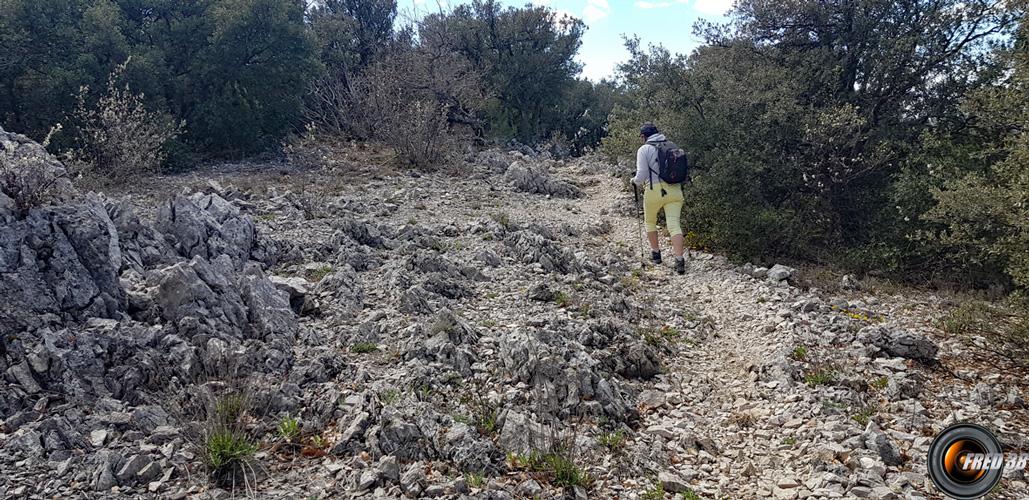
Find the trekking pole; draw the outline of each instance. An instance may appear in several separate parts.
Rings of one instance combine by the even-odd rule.
[[[645,269],[646,267],[646,257],[643,242],[643,236],[642,221],[643,217],[639,199],[638,186],[634,183],[632,183],[636,208],[638,231],[638,243],[641,254],[641,267]]]

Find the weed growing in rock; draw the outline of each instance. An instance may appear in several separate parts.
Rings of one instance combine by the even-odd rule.
[[[351,352],[358,354],[365,354],[377,352],[379,350],[377,345],[375,343],[367,342],[359,342],[351,345]]]
[[[806,347],[802,346],[796,346],[791,353],[791,357],[795,360],[800,361],[806,361],[808,352]]]
[[[223,487],[230,487],[243,486],[248,490],[252,489],[256,476],[253,462],[257,447],[241,432],[228,429],[220,429],[208,434],[205,439],[203,461],[209,471],[212,481],[216,484]]]
[[[379,393],[379,398],[381,402],[385,405],[389,405],[399,400],[401,394],[399,390],[393,389],[388,389]]]
[[[563,308],[566,307],[572,303],[572,298],[567,294],[561,291],[554,292],[554,301],[558,306]]]
[[[681,334],[676,328],[666,325],[664,325],[658,329],[648,328],[641,329],[642,336],[645,342],[650,345],[657,347],[661,347],[667,344],[673,344],[677,342],[681,339]]]
[[[742,428],[749,427],[753,426],[756,422],[754,415],[748,412],[734,412],[730,418],[730,422],[733,423]]]
[[[277,426],[278,436],[288,443],[296,443],[300,436],[300,423],[298,419],[289,415],[287,415],[281,418]]]
[[[509,216],[506,212],[496,212],[490,215],[491,219],[506,229],[510,229],[512,225],[511,220]]]
[[[862,409],[857,413],[851,416],[851,419],[863,426],[867,425],[872,417],[878,412],[873,406],[869,406]]]
[[[878,391],[882,391],[887,387],[889,383],[889,379],[885,376],[881,376],[869,382],[869,386],[873,389]]]
[[[308,279],[313,282],[317,282],[321,281],[324,277],[333,272],[334,268],[330,265],[324,265],[308,272]]]
[[[469,487],[478,489],[483,487],[486,481],[484,475],[479,473],[468,473],[465,477],[467,483]]]
[[[790,446],[795,446],[798,440],[794,437],[790,436],[791,437],[787,437],[782,440],[782,444]]]
[[[561,451],[543,452],[533,451],[526,455],[509,454],[508,461],[512,468],[540,473],[545,475],[550,484],[560,487],[569,487],[578,486],[589,489],[593,481],[592,477]]]
[[[1017,366],[1024,368],[1029,367],[1029,299],[1020,299],[1013,298],[1004,303],[992,304],[984,302],[968,301],[950,312],[938,321],[938,326],[947,333],[961,338],[977,349],[1002,357]]]
[[[231,393],[218,399],[215,405],[215,415],[219,424],[227,426],[236,424],[247,410],[247,399],[243,394],[237,393]]]
[[[621,450],[625,445],[626,437],[623,431],[619,430],[618,431],[602,433],[598,438],[598,444],[608,449],[613,452]]]
[[[664,500],[665,496],[665,490],[662,484],[658,482],[654,482],[656,483],[650,488],[641,493],[639,498],[642,500]]]
[[[830,385],[835,379],[835,374],[833,370],[829,368],[817,368],[810,371],[804,375],[804,382],[812,387],[820,385]]]

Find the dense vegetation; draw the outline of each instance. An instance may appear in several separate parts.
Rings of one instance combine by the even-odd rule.
[[[579,78],[575,58],[585,26],[544,6],[502,7],[494,0],[476,0],[411,21],[398,20],[396,0],[52,0],[0,0],[0,125],[42,139],[59,123],[64,127],[50,136],[52,151],[70,150],[110,178],[152,169],[155,158],[174,168],[210,157],[238,157],[280,149],[284,142],[342,137],[389,143],[403,162],[428,166],[447,160],[470,142],[507,141],[559,144],[579,155],[602,143],[608,157],[630,162],[640,121],[653,120],[689,151],[700,174],[689,190],[686,223],[692,243],[748,259],[796,258],[907,276],[1006,288],[1029,286],[1029,138],[1029,39],[1024,0],[799,1],[740,0],[726,25],[697,25],[706,43],[687,56],[627,39],[630,55],[615,80],[596,83]]]
[[[615,108],[605,150],[611,157],[624,157],[635,148],[638,122],[651,117],[691,152],[700,172],[688,195],[686,222],[694,242],[747,258],[791,257],[841,264],[852,269],[902,272],[908,275],[978,284],[1029,284],[1029,242],[1026,231],[1029,166],[1027,159],[1027,33],[1023,5],[988,0],[799,2],[787,4],[766,0],[740,0],[726,26],[698,26],[708,43],[688,56],[671,54],[660,46],[643,48],[636,39],[626,42],[632,56],[620,69],[632,104]]]
[[[310,120],[360,138],[373,138],[377,124],[390,121],[390,111],[364,97],[404,70],[423,74],[419,84],[407,84],[410,92],[443,91],[434,96],[450,124],[461,123],[481,137],[537,142],[559,136],[581,148],[598,142],[611,101],[593,96],[613,92],[611,85],[596,85],[576,78],[580,68],[573,60],[584,28],[580,21],[561,17],[544,7],[502,8],[494,1],[478,1],[398,28],[396,0],[327,0],[309,5],[303,0],[57,0],[53,1],[3,0],[0,11],[0,124],[41,139],[54,124],[63,123],[64,133],[53,139],[56,150],[80,144],[82,122],[72,113],[82,86],[91,105],[102,99],[109,76],[124,64],[118,84],[143,97],[147,108],[186,123],[180,139],[166,146],[172,153],[238,157],[277,148],[288,133],[302,129]],[[392,113],[407,122],[432,115],[435,111],[418,112],[411,101]],[[479,92],[450,92],[443,82],[463,83]],[[603,109],[585,111],[601,101],[609,104]]]

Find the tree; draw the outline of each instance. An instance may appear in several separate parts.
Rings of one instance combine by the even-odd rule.
[[[913,208],[926,209],[932,202],[926,177],[916,166],[926,134],[950,133],[968,125],[959,108],[963,97],[1000,76],[993,47],[1003,45],[1019,13],[996,1],[819,1],[807,0],[786,4],[769,0],[744,0],[737,3],[730,24],[698,26],[708,42],[688,57],[674,56],[658,46],[644,51],[634,39],[627,42],[632,58],[619,70],[632,103],[613,112],[611,130],[628,130],[606,139],[605,150],[613,156],[629,157],[638,120],[653,119],[689,150],[700,173],[686,198],[688,228],[706,243],[744,258],[787,256],[844,263],[859,269],[902,270],[913,264],[912,243],[907,237],[919,212],[900,213]],[[904,171],[910,171],[915,182],[905,180]]]
[[[959,172],[943,182],[943,186],[930,190],[935,204],[925,214],[923,219],[934,224],[920,234],[931,244],[943,245],[948,266],[971,276],[997,279],[998,274],[1005,275],[1020,287],[1029,288],[1029,108],[1025,105],[1029,100],[1029,23],[1023,18],[1012,49],[1003,53],[1003,59],[1007,64],[1007,77],[992,86],[981,89],[972,94],[963,107],[973,122],[979,144],[975,154],[986,167],[963,175]],[[952,147],[943,151],[952,152],[958,148]],[[947,157],[935,157],[939,162]]]
[[[504,9],[494,0],[475,0],[470,4],[460,5],[451,12],[428,15],[423,29],[445,34],[446,38],[439,40],[428,39],[426,43],[445,43],[468,59],[476,70],[484,76],[497,101],[487,115],[493,134],[502,137],[514,137],[527,142],[535,142],[546,138],[561,119],[560,106],[581,68],[573,59],[580,45],[584,26],[580,20],[560,15],[543,6],[509,7]],[[448,24],[445,30],[434,28],[434,24]]]
[[[197,88],[197,106],[186,118],[190,128],[190,137],[210,150],[236,154],[250,153],[264,149],[278,141],[299,116],[302,104],[301,100],[309,82],[320,69],[313,45],[305,30],[303,7],[300,2],[275,0],[223,0],[214,4],[208,11],[212,28],[209,44],[201,54],[193,71],[197,78],[193,83]]]

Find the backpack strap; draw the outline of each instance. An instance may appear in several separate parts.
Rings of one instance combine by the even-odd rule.
[[[645,144],[648,144],[655,148],[657,154],[658,172],[654,172],[648,163],[648,171],[651,173],[648,177],[650,185],[650,189],[653,189],[653,179],[654,173],[660,177],[660,171],[662,159],[662,148],[658,145],[663,145],[668,141],[662,141],[653,143],[648,142]]]

